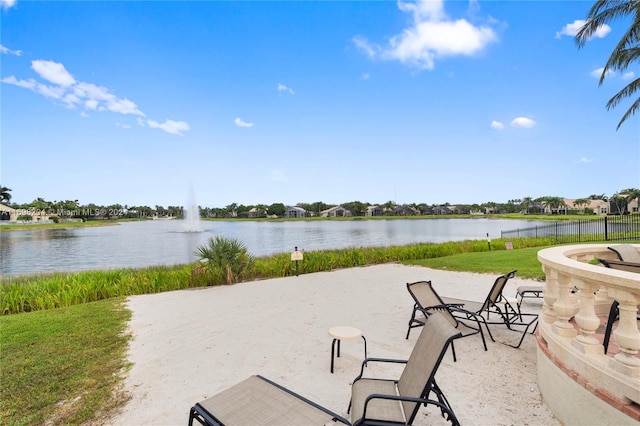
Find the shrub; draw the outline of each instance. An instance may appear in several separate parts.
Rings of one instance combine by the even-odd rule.
[[[229,284],[241,281],[246,276],[248,276],[252,269],[254,264],[254,257],[248,253],[246,246],[237,239],[226,238],[221,236],[217,236],[214,238],[210,238],[207,244],[198,248],[196,253],[200,260],[198,265],[194,270],[195,276],[205,275],[209,284]]]

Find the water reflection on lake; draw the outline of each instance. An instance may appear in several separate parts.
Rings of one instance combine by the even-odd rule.
[[[184,232],[183,221],[167,220],[122,223],[113,226],[87,227],[64,229],[39,229],[0,232],[0,274],[7,275],[54,271],[71,271],[188,263],[196,260],[195,251],[210,238],[216,235],[240,239],[255,256],[294,251],[294,246],[307,251],[336,248],[402,245],[421,242],[432,242],[459,241],[469,239],[486,239],[487,232],[492,239],[500,238],[500,231],[533,226],[541,222],[534,221],[475,218],[471,219],[415,219],[328,221],[290,221],[280,222],[258,221],[201,221],[202,233]]]

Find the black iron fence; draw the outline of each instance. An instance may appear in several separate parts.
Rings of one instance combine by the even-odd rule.
[[[599,219],[563,221],[526,228],[505,231],[501,231],[501,238],[520,237],[551,237],[555,239],[555,243],[591,242],[599,241],[620,240],[640,240],[640,215],[627,215],[625,216],[605,216]]]

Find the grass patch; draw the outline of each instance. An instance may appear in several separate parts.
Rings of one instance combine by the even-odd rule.
[[[444,257],[404,261],[403,264],[424,266],[431,268],[445,270],[496,274],[498,275],[503,274],[515,269],[518,277],[537,280],[544,281],[545,275],[542,270],[542,266],[537,257],[537,252],[546,247],[532,247],[513,250],[508,250],[477,252],[456,254]]]
[[[78,305],[67,308],[0,317],[2,365],[0,395],[0,424],[9,425],[44,424],[81,424],[100,417],[121,403],[113,394],[127,366],[126,353],[129,336],[125,334],[130,312],[123,307],[122,298],[98,302]]]

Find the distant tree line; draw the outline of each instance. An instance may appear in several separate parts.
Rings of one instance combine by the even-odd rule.
[[[15,209],[40,212],[63,218],[80,218],[86,220],[92,219],[169,217],[182,218],[184,214],[184,206],[156,206],[117,204],[106,205],[88,204],[80,204],[78,200],[48,201],[39,197],[29,203],[21,204],[11,203],[11,189],[0,185],[0,202]],[[459,204],[453,205],[449,203],[440,204],[412,203],[399,206],[391,200],[377,205],[381,207],[385,215],[407,215],[408,211],[418,215],[447,214],[471,214],[475,213],[496,214],[522,213],[531,214],[540,214],[545,212],[562,210],[566,213],[574,213],[566,205],[564,198],[555,196],[544,196],[536,198],[528,197],[509,200],[505,203],[489,202],[478,204]],[[282,203],[248,205],[233,203],[221,208],[199,206],[200,214],[202,218],[283,217],[288,206]],[[640,190],[631,187],[617,192],[609,197],[605,194],[593,194],[583,198],[576,199],[573,203],[574,207],[580,207],[580,213],[591,213],[587,207],[591,200],[609,201],[611,214],[628,214],[627,205],[634,200],[640,200]],[[298,202],[295,206],[304,209],[308,216],[320,216],[322,212],[337,205],[319,201],[311,203]],[[365,216],[368,207],[374,205],[368,202],[352,201],[338,204],[350,211],[352,216]]]

